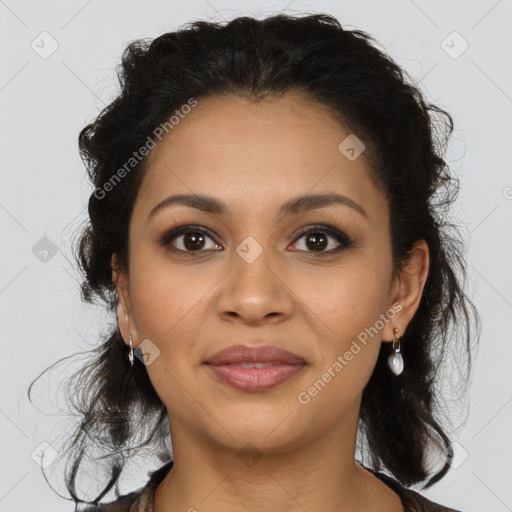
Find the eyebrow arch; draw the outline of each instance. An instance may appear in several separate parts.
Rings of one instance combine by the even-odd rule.
[[[318,193],[316,194],[308,194],[296,197],[289,200],[282,205],[279,210],[279,215],[283,216],[297,214],[303,212],[328,206],[334,204],[340,204],[345,205],[353,209],[366,218],[368,218],[367,212],[357,203],[348,197],[335,193]],[[195,208],[208,213],[219,214],[224,214],[229,213],[229,209],[220,201],[210,196],[198,194],[178,194],[180,195],[169,196],[154,207],[149,214],[148,219],[159,211],[172,205],[179,204]]]

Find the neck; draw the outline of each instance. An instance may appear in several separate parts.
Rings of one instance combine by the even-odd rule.
[[[241,442],[242,448],[231,448],[208,441],[175,422],[171,425],[174,464],[172,469],[156,489],[154,507],[154,512],[194,511],[223,512],[281,512],[300,511],[345,512],[371,509],[372,503],[381,505],[374,510],[387,510],[383,504],[393,501],[392,511],[401,511],[398,496],[354,460],[354,454],[357,430],[357,415],[351,419],[347,418],[314,439],[291,446],[260,450],[253,444]]]

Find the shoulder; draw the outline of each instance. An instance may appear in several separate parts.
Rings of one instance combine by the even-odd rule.
[[[378,472],[366,467],[364,468],[368,470],[382,481],[398,494],[401,500],[404,508],[404,512],[462,512],[462,511],[444,506],[429,500],[419,493],[409,488],[405,487],[399,482],[390,476],[383,473]]]
[[[170,461],[156,471],[150,472],[148,474],[150,478],[144,486],[137,490],[124,495],[118,496],[115,500],[108,503],[102,503],[95,505],[88,505],[86,508],[78,509],[82,512],[152,512],[154,495],[156,488],[173,466],[173,461]]]

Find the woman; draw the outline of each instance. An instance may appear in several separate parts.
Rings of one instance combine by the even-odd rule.
[[[437,380],[451,342],[459,358],[467,357],[467,382],[471,359],[470,319],[479,319],[456,274],[465,270],[456,234],[447,233],[445,215],[458,190],[441,153],[454,125],[449,114],[426,101],[400,68],[363,31],[347,31],[329,14],[298,17],[278,15],[262,20],[240,17],[224,25],[199,21],[150,41],[135,41],[125,50],[120,75],[121,93],[80,135],[80,149],[95,189],[89,200],[90,222],[81,237],[77,256],[85,274],[81,293],[87,302],[101,297],[118,317],[92,361],[77,374],[70,393],[83,418],[70,442],[71,463],[66,482],[73,500],[88,510],[144,512],[193,511],[454,511],[430,501],[409,486],[430,487],[447,473],[453,453],[448,435],[438,416]],[[117,485],[126,463],[146,447],[164,463],[140,489],[120,496]],[[95,449],[110,473],[98,496],[87,500],[77,494],[77,478],[89,450]],[[434,115],[443,113],[449,121],[443,141]],[[99,504],[115,485],[116,499]],[[437,468],[428,467],[426,459],[437,453]]]

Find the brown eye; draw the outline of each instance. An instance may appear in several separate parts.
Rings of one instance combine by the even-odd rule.
[[[307,234],[305,238],[305,242],[307,247],[314,251],[322,250],[326,248],[328,244],[328,237],[323,233],[314,232],[316,233],[311,233]]]
[[[167,247],[174,252],[188,253],[201,252],[208,250],[218,250],[223,248],[215,242],[213,236],[208,229],[200,226],[185,225],[174,229],[164,235],[160,242],[162,246]],[[343,233],[334,228],[324,225],[317,225],[300,235],[296,240],[295,245],[298,240],[304,239],[304,248],[298,248],[298,252],[308,252],[318,255],[326,255],[338,253],[353,246],[353,241]]]
[[[299,236],[296,240],[304,239],[304,243],[305,249],[297,249],[306,252],[311,252],[321,254],[330,254],[337,253],[352,246],[352,241],[343,233],[329,226],[319,225],[320,226],[315,226]],[[330,242],[333,238],[334,242]],[[330,249],[326,250],[327,246]],[[335,245],[337,241],[338,246]]]
[[[200,252],[207,250],[217,249],[221,247],[213,241],[212,237],[205,228],[194,226],[182,226],[172,230],[163,237],[161,241],[161,245],[166,246],[170,246],[171,250],[178,252]],[[208,239],[212,242],[208,248]]]
[[[187,250],[195,250],[202,249],[205,244],[205,236],[201,233],[187,233],[183,235],[183,244]]]

